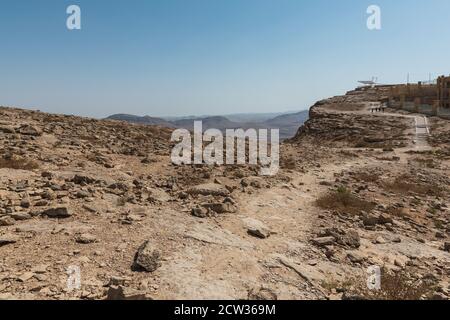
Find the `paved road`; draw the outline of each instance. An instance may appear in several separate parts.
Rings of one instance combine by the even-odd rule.
[[[415,117],[416,137],[415,136],[416,147],[421,147],[428,146],[428,142],[427,140],[430,134],[427,117],[423,116],[419,116],[417,115],[413,117]]]

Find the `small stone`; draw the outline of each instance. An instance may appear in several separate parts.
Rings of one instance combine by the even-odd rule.
[[[435,237],[438,239],[445,239],[446,237],[446,235],[444,233],[440,232],[436,232]]]
[[[196,217],[201,218],[205,218],[209,217],[209,211],[208,209],[204,207],[198,207],[200,206],[193,208],[191,214]]]
[[[228,213],[232,213],[236,212],[237,209],[236,208],[233,204],[229,202],[224,202],[226,203],[221,203],[203,204],[202,206],[215,212],[219,214]]]
[[[73,216],[67,207],[60,207],[58,208],[51,208],[41,212],[41,215],[45,215],[51,218],[67,218]]]
[[[259,238],[264,239],[269,237],[271,233],[270,229],[262,222],[258,220],[250,218],[248,218],[243,221],[246,223],[247,227],[247,232],[251,235]]]
[[[129,279],[121,277],[116,276],[112,276],[109,281],[108,285],[106,286],[124,286],[127,280],[129,280]]]
[[[76,242],[82,244],[90,244],[96,242],[97,239],[96,238],[94,235],[88,233],[84,233],[82,234],[77,234],[75,237]]]
[[[374,226],[378,223],[378,219],[377,217],[372,215],[367,214],[362,216],[362,219],[364,226]]]
[[[204,184],[193,187],[188,190],[188,194],[195,195],[201,195],[208,196],[206,195],[219,196],[227,196],[229,195],[229,191],[223,186],[219,184],[210,183],[208,184]]]
[[[2,236],[0,238],[0,247],[7,245],[16,243],[17,241],[17,239],[12,237],[8,237]]]
[[[136,300],[134,301],[141,300],[150,300],[150,298],[148,298],[144,292],[139,291],[122,286],[110,286],[108,290],[107,296],[107,300]]]
[[[138,249],[135,255],[133,267],[133,271],[140,271],[153,272],[157,270],[161,266],[160,259],[160,254],[158,250],[154,249],[151,245],[149,241],[145,241]]]
[[[31,271],[34,273],[39,274],[44,274],[46,273],[49,266],[50,265],[46,265],[42,264],[44,265],[40,265],[33,267]]]
[[[20,205],[23,208],[29,208],[31,206],[31,202],[30,202],[29,198],[25,198],[21,200]]]
[[[347,254],[347,258],[353,263],[360,263],[364,261],[364,256],[356,252],[351,252]]]
[[[375,240],[375,243],[378,244],[385,244],[387,243],[387,239],[386,241],[382,236],[378,236]]]
[[[35,136],[39,136],[42,134],[42,130],[39,128],[35,126],[28,124],[24,124],[18,129],[16,131],[21,134],[26,135]]]
[[[90,197],[90,193],[86,191],[82,190],[81,190],[77,192],[76,195],[77,198],[82,199]]]
[[[28,220],[31,219],[31,215],[27,213],[23,212],[15,212],[9,215],[15,220],[18,221]]]
[[[7,125],[0,125],[0,132],[11,134],[14,134],[16,132],[14,128],[14,127]]]
[[[326,236],[328,237],[319,237],[312,240],[313,244],[314,244],[321,247],[333,244],[337,241],[336,240],[335,238],[331,236]]]
[[[17,280],[21,282],[25,282],[29,280],[34,277],[35,274],[32,272],[26,272],[24,273],[17,278]]]
[[[8,216],[2,216],[4,217],[0,217],[0,226],[11,226],[15,224],[15,220],[12,217]]]
[[[381,214],[380,216],[379,214],[378,220],[378,224],[391,224],[393,223],[393,219],[389,216],[385,214]]]
[[[342,245],[357,249],[358,248],[360,247],[360,237],[357,231],[353,230],[349,230],[343,235],[341,235],[337,236],[337,242]]]
[[[444,245],[444,251],[450,252],[450,242],[445,242]]]

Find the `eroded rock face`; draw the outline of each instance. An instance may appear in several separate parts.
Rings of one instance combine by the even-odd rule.
[[[133,270],[138,271],[153,272],[157,270],[161,265],[160,256],[160,252],[153,247],[149,241],[145,241],[139,248],[135,255],[133,267],[132,266]]]

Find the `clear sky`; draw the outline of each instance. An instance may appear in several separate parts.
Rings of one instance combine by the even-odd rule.
[[[56,0],[29,1],[21,0],[0,0],[0,105],[18,106],[52,112],[101,117],[116,113],[159,116],[271,112],[306,109],[317,100],[342,93],[356,86],[356,81],[378,76],[380,82],[405,82],[408,71],[412,81],[427,80],[430,72],[433,76],[450,73],[450,1],[446,0],[304,0],[80,0],[76,1]],[[80,5],[82,12],[82,30],[69,31],[66,27],[66,8],[72,4]],[[366,26],[367,7],[372,4],[380,5],[382,12],[382,31],[369,31]]]

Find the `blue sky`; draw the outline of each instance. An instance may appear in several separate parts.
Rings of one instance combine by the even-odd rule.
[[[356,86],[356,81],[377,76],[381,82],[404,82],[409,71],[412,81],[427,80],[430,72],[433,76],[450,73],[450,43],[448,33],[450,29],[450,0],[317,0],[313,1],[289,0],[84,0],[75,1],[55,0],[30,1],[18,0],[0,0],[0,104],[38,109],[43,111],[101,117],[116,113],[160,116],[271,112],[306,109],[317,100],[342,93]],[[82,31],[69,31],[66,27],[66,8],[72,4],[80,5],[82,12]],[[366,26],[367,8],[372,3],[382,8],[382,31],[369,31]]]

